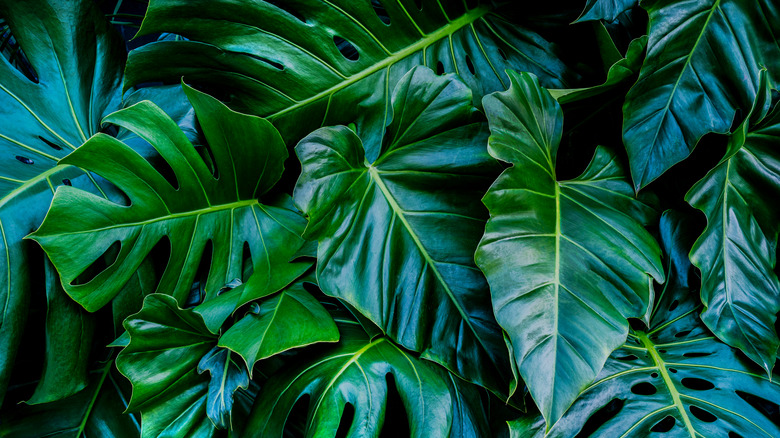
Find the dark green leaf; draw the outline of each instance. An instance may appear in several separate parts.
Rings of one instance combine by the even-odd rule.
[[[237,2],[227,0],[190,2],[171,0],[152,0],[139,33],[172,32],[192,40],[159,42],[147,45],[132,52],[128,66],[126,85],[159,80],[177,81],[183,76],[189,81],[229,92],[227,96],[235,107],[268,118],[280,129],[285,140],[294,142],[320,126],[349,123],[359,120],[361,138],[380,133],[387,122],[382,112],[365,111],[366,107],[385,102],[397,82],[408,70],[417,65],[427,65],[438,72],[459,73],[474,92],[477,104],[484,94],[505,88],[508,79],[504,71],[510,69],[535,72],[547,86],[570,87],[576,76],[558,59],[554,46],[536,33],[508,21],[502,9],[496,9],[490,1],[466,11],[461,0],[425,1],[422,10],[411,0],[382,0],[385,23],[368,1],[336,0],[303,0],[291,2]],[[507,12],[512,13],[515,5],[505,5]]]
[[[89,311],[94,311],[110,301],[136,270],[144,258],[161,239],[167,237],[171,244],[170,260],[156,290],[169,293],[183,303],[189,292],[208,242],[212,243],[212,259],[208,274],[206,299],[211,299],[224,284],[242,275],[244,242],[248,244],[254,269],[252,279],[261,291],[278,291],[307,269],[311,262],[287,262],[305,242],[300,237],[305,221],[299,214],[286,208],[260,204],[256,198],[270,189],[280,176],[287,153],[279,135],[269,123],[259,118],[235,113],[214,99],[187,87],[187,94],[194,107],[214,160],[215,171],[210,170],[175,123],[156,105],[145,101],[111,115],[105,120],[133,131],[152,144],[173,170],[175,187],[137,153],[118,140],[99,133],[61,162],[92,170],[118,186],[131,199],[129,207],[106,201],[71,187],[60,188],[42,225],[31,237],[42,245],[61,275],[66,292]],[[117,241],[122,247],[115,262],[84,284],[76,283],[78,276]]]
[[[360,327],[341,325],[342,339],[336,347],[292,370],[284,371],[272,377],[259,393],[244,433],[248,437],[262,437],[281,436],[291,410],[298,400],[308,394],[306,436],[331,436],[338,430],[347,403],[355,409],[353,419],[346,436],[350,438],[377,437],[384,426],[391,431],[404,426],[396,424],[384,424],[390,382],[394,383],[409,421],[409,437],[445,437],[460,438],[489,436],[486,420],[478,402],[479,395],[475,387],[459,380],[443,369],[432,363],[416,359],[384,337],[371,341]]]
[[[321,128],[302,140],[296,148],[303,169],[293,197],[310,219],[305,237],[319,242],[317,266],[319,285],[324,292],[348,302],[396,341],[470,380],[501,392],[505,389],[504,377],[508,372],[505,347],[489,306],[489,292],[484,278],[473,262],[473,253],[483,228],[486,213],[478,200],[499,168],[486,151],[487,126],[477,119],[469,88],[454,75],[437,76],[429,69],[419,66],[406,75],[393,92],[392,106],[387,107],[388,118],[393,118],[386,131],[363,139],[345,126]]]
[[[555,160],[562,133],[563,116],[560,106],[531,74],[511,72],[511,89],[485,97],[484,104],[490,125],[489,151],[494,157],[514,165],[500,176],[483,199],[492,214],[476,254],[477,263],[489,279],[496,318],[510,338],[517,367],[549,426],[561,417],[583,388],[593,381],[611,352],[625,341],[628,330],[627,317],[649,318],[653,279],[664,281],[658,245],[642,226],[655,215],[652,208],[636,199],[618,159],[605,148],[598,148],[592,161],[582,175],[570,181],[557,182]]]
[[[772,112],[767,115],[771,101],[771,92],[766,81],[766,75],[762,75],[762,87],[753,110],[742,125],[730,137],[726,154],[717,166],[692,188],[686,196],[689,203],[707,215],[707,227],[692,249],[690,259],[702,272],[701,294],[705,309],[701,316],[704,323],[724,342],[741,350],[769,373],[773,368],[780,340],[775,329],[776,314],[780,311],[780,283],[775,273],[777,240],[780,223],[780,212],[772,199],[780,198],[780,147],[780,107],[776,106]]]
[[[623,137],[629,156],[634,184],[637,189],[642,188],[689,155],[701,137],[710,132],[727,133],[731,127],[738,109],[747,114],[758,91],[759,70],[766,66],[772,79],[780,75],[780,53],[776,33],[780,26],[780,9],[774,0],[697,0],[681,2],[674,0],[645,0],[642,5],[649,13],[650,23],[648,53],[638,81],[628,94],[624,108]]]
[[[339,338],[339,332],[331,317],[319,302],[305,290],[302,283],[295,283],[276,295],[265,300],[254,310],[248,313],[224,333],[220,338],[218,345],[238,353],[244,360],[250,370],[257,361],[290,349],[304,346],[319,342],[336,342]]]
[[[579,22],[594,20],[603,20],[607,22],[614,22],[620,14],[629,9],[637,5],[638,0],[587,0],[586,5],[581,15],[576,21]]]

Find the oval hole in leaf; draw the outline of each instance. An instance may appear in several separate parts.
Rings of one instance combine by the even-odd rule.
[[[651,372],[651,376],[652,378],[656,378],[658,377],[658,373],[654,372],[652,374]]]
[[[472,61],[469,55],[467,54],[465,58],[467,66],[469,70],[472,75],[476,76],[476,71]]]
[[[698,378],[691,377],[687,377],[682,379],[682,384],[687,388],[694,390],[710,390],[716,387],[714,384],[706,380]]]
[[[737,395],[769,419],[775,424],[780,424],[780,406],[775,403],[758,396],[737,390],[735,391]]]
[[[631,387],[631,392],[638,395],[652,395],[657,392],[657,388],[652,384],[648,382],[641,382],[636,384]]]
[[[354,419],[355,410],[354,406],[350,403],[346,403],[344,407],[337,431],[334,438],[346,438]]]
[[[686,331],[682,331],[675,334],[675,337],[680,338],[686,336],[691,333],[691,330],[684,330]]]
[[[108,247],[100,257],[99,257],[71,282],[70,285],[76,286],[86,284],[93,280],[96,276],[115,263],[121,250],[121,242],[117,240]]]
[[[15,159],[25,164],[31,165],[35,163],[34,162],[32,159],[22,156],[18,155],[16,157],[15,155]]]
[[[383,5],[380,0],[371,0],[371,4],[374,10],[378,17],[384,24],[389,25],[391,21],[384,6]]]
[[[617,414],[622,408],[625,402],[624,399],[613,399],[603,407],[594,413],[586,422],[580,431],[576,436],[576,438],[584,438],[589,437],[605,423],[617,415]]]
[[[338,36],[333,36],[334,43],[341,54],[347,59],[351,61],[357,61],[359,58],[359,54],[356,48],[348,41]]]
[[[683,354],[684,357],[689,358],[705,357],[710,355],[713,353],[703,352],[689,352]]]
[[[678,372],[677,369],[673,368],[669,368],[669,371],[672,373],[676,373]]]
[[[56,150],[62,150],[62,147],[52,142],[41,136],[38,136],[38,138],[48,146]]]
[[[678,300],[674,300],[670,305],[669,307],[669,311],[672,311],[677,308],[678,304],[679,304]]]
[[[70,180],[68,179],[64,179],[62,180],[62,184],[63,184],[67,186],[72,186],[72,184]]]
[[[631,361],[636,360],[639,358],[635,355],[631,354],[632,355],[621,356],[616,358],[617,360],[624,361]]]
[[[703,409],[696,406],[689,406],[689,411],[698,419],[704,422],[711,423],[717,421],[717,417],[708,411]]]
[[[664,433],[670,431],[674,426],[676,422],[675,418],[671,416],[667,416],[653,426],[650,430],[652,432]]]
[[[394,376],[389,373],[385,376],[388,390],[386,401],[386,411],[384,423],[380,434],[380,438],[390,438],[411,436],[409,425],[409,420],[397,387]]]
[[[242,250],[242,276],[241,280],[244,284],[253,273],[253,265],[252,261],[251,250],[248,242],[245,241]]]
[[[436,73],[437,75],[441,75],[445,73],[444,68],[442,61],[438,61],[436,67]]]
[[[505,61],[509,60],[505,52],[500,48],[498,48],[498,52],[501,58]]]

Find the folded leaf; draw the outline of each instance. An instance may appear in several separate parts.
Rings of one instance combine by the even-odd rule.
[[[310,219],[305,237],[319,241],[317,267],[319,285],[324,292],[344,300],[376,324],[394,340],[472,381],[503,393],[508,372],[506,349],[490,308],[488,287],[482,274],[473,263],[473,255],[487,214],[478,200],[500,167],[486,152],[487,125],[479,123],[468,87],[454,75],[438,76],[423,66],[408,72],[393,92],[392,104],[386,110],[392,121],[385,130],[364,140],[345,126],[321,128],[302,140],[295,149],[302,163],[302,174],[295,188],[294,199]],[[367,152],[375,151],[376,160]]]
[[[780,197],[780,107],[776,106],[767,116],[771,99],[771,91],[766,81],[762,80],[763,87],[749,116],[736,132],[730,136],[727,152],[719,164],[691,189],[686,196],[687,201],[707,215],[707,227],[692,249],[690,256],[693,263],[702,273],[701,295],[705,308],[701,316],[703,322],[724,342],[739,349],[770,373],[774,365],[780,340],[775,329],[776,314],[780,311],[780,282],[775,272],[780,212],[771,200]]]
[[[170,259],[157,287],[158,292],[170,293],[182,303],[186,299],[207,245],[211,242],[212,253],[206,286],[206,300],[214,298],[218,289],[235,278],[241,278],[245,243],[249,248],[254,271],[253,279],[263,289],[272,292],[283,288],[310,266],[308,261],[288,262],[305,241],[300,237],[305,221],[299,214],[286,208],[262,204],[256,198],[269,190],[280,177],[287,152],[279,135],[269,123],[259,118],[235,113],[214,99],[187,87],[186,92],[195,109],[201,127],[208,142],[214,168],[210,169],[179,128],[158,106],[145,101],[111,115],[105,120],[134,132],[154,146],[173,171],[167,179],[140,155],[121,142],[104,134],[98,134],[61,162],[91,170],[112,182],[128,196],[130,206],[118,205],[72,187],[59,188],[42,226],[30,237],[40,243],[60,273],[66,292],[89,311],[95,311],[110,301],[136,270],[144,258],[158,242],[167,237],[171,247]],[[92,263],[118,242],[120,249],[115,262],[83,284],[76,280]]]
[[[555,160],[562,133],[563,117],[560,106],[531,74],[510,72],[512,85],[508,91],[489,95],[483,101],[490,125],[489,151],[494,157],[514,165],[502,174],[483,198],[491,216],[476,254],[476,260],[490,283],[493,305],[497,320],[509,336],[518,370],[549,426],[562,416],[583,388],[592,382],[613,350],[626,341],[629,317],[648,318],[652,299],[652,279],[664,281],[658,244],[643,227],[655,214],[651,207],[636,199],[618,159],[605,148],[598,148],[592,161],[580,176],[570,181],[557,182]]]
[[[691,153],[701,137],[710,132],[728,133],[738,111],[748,112],[758,90],[759,70],[763,67],[768,68],[770,77],[775,80],[780,73],[780,53],[776,33],[780,26],[780,8],[774,0],[696,0],[681,2],[674,0],[645,0],[641,6],[648,11],[650,22],[648,52],[637,82],[628,94],[624,107],[623,139],[628,151],[633,181],[636,188],[641,189]]]
[[[508,83],[505,69],[532,71],[547,85],[559,88],[574,86],[577,76],[557,56],[555,46],[538,34],[507,20],[516,9],[514,5],[496,7],[493,2],[484,2],[466,9],[462,0],[427,1],[385,0],[379,2],[344,0],[299,0],[292,2],[263,2],[152,0],[138,35],[168,32],[183,36],[190,41],[166,41],[145,45],[131,53],[125,86],[152,81],[179,81],[183,75],[187,81],[220,90],[229,90],[229,99],[234,108],[269,118],[281,131],[286,141],[295,142],[320,126],[350,123],[357,119],[367,132],[359,131],[361,138],[381,132],[386,123],[384,112],[365,111],[367,107],[385,102],[401,77],[415,65],[426,65],[440,72],[459,73],[472,90],[477,104],[485,93],[504,89]]]

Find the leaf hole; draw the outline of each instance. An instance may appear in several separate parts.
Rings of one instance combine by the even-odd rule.
[[[681,383],[687,388],[694,390],[701,390],[699,391],[710,390],[716,387],[714,384],[706,380],[698,378],[691,377],[687,377],[682,379]]]
[[[669,371],[672,373],[677,373],[678,371],[677,369],[673,368],[669,368]]]
[[[773,402],[752,394],[737,390],[735,391],[737,395],[770,420],[773,424],[780,424],[780,406]]]
[[[115,263],[121,250],[121,241],[115,241],[104,251],[102,255],[97,258],[80,274],[72,281],[71,280],[70,285],[75,286],[83,285],[88,283],[101,273]]]
[[[631,392],[638,395],[645,395],[647,396],[655,394],[657,392],[657,388],[652,384],[648,382],[641,382],[636,384],[631,387]]]
[[[729,431],[728,436],[728,438],[743,438],[742,435],[739,434],[733,431]]]
[[[68,179],[64,179],[62,180],[62,184],[63,184],[67,186],[72,186],[72,184],[70,180]]]
[[[469,71],[472,75],[476,76],[476,71],[472,61],[469,55],[467,54],[465,58],[466,63]]]
[[[243,245],[242,252],[242,275],[241,279],[243,283],[247,282],[249,278],[253,273],[253,265],[250,246],[248,242],[245,241]]]
[[[354,406],[350,403],[346,403],[340,419],[339,426],[337,430],[334,438],[346,438],[354,419],[355,410]]]
[[[214,179],[218,180],[220,176],[218,167],[216,166],[216,162],[211,147],[206,146],[196,148],[196,150],[214,178]]]
[[[631,361],[636,360],[639,358],[635,355],[631,354],[632,355],[627,355],[618,357],[615,359],[622,361]]]
[[[625,403],[626,400],[615,398],[597,411],[587,420],[580,431],[576,436],[576,438],[584,438],[589,437],[608,421],[617,415]]]
[[[654,372],[652,374],[651,372],[651,376],[652,378],[656,378],[660,375],[658,373]]]
[[[55,150],[59,150],[58,151],[63,149],[62,147],[52,142],[41,136],[38,136],[38,138],[48,146]]]
[[[662,354],[667,353],[667,350],[665,349],[659,349],[658,352]]]
[[[242,53],[242,55],[247,56],[262,62],[277,70],[281,71],[285,70],[285,66],[279,62],[268,58],[249,53]]]
[[[414,3],[417,9],[421,11],[422,11],[423,7],[422,0],[414,0]]]
[[[672,416],[667,416],[653,426],[650,430],[652,432],[664,433],[670,431],[674,426],[676,422],[675,418]]]
[[[676,333],[675,336],[677,338],[681,338],[686,336],[690,334],[691,332],[691,330],[687,330]]]
[[[445,72],[443,64],[441,61],[438,61],[436,67],[436,74],[439,75],[443,75]]]
[[[670,305],[669,307],[669,311],[672,311],[676,309],[679,304],[679,302],[678,300],[674,300]]]
[[[359,58],[359,54],[356,48],[348,41],[338,36],[333,36],[334,43],[341,54],[347,59],[351,61],[357,61]]]
[[[371,4],[374,10],[378,17],[385,25],[389,25],[391,21],[384,6],[383,5],[380,0],[371,0]]]
[[[174,171],[170,165],[166,160],[161,157],[157,156],[153,156],[149,157],[144,157],[149,163],[171,186],[175,190],[179,190],[179,184],[176,176]]]
[[[505,52],[500,48],[498,48],[498,52],[501,58],[505,61],[509,60]]]
[[[212,265],[213,251],[213,244],[211,239],[209,239],[204,246],[199,262],[198,267],[195,273],[192,285],[191,284],[190,292],[185,302],[184,308],[190,308],[202,303],[205,299],[207,282],[211,265]]]
[[[290,7],[289,0],[285,1],[286,0],[264,0],[268,3],[285,12],[296,19],[303,23],[307,23],[305,17],[296,10]]]
[[[386,411],[384,422],[379,438],[390,438],[411,436],[409,424],[409,419],[405,410],[403,401],[398,390],[397,384],[393,375],[388,372],[385,377],[387,386]]]
[[[683,354],[683,356],[687,358],[691,358],[706,357],[711,355],[713,353],[705,352],[688,352]]]
[[[697,406],[689,405],[689,411],[698,419],[704,422],[711,423],[717,421],[717,417],[708,411],[703,409]]]
[[[34,164],[34,161],[31,159],[23,156],[17,155],[16,154],[15,159],[25,164],[32,165]]]

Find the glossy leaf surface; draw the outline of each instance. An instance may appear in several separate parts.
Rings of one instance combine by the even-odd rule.
[[[780,10],[776,2],[764,0],[694,0],[682,2],[671,0],[642,1],[642,7],[648,11],[650,20],[648,52],[637,83],[627,95],[624,110],[623,138],[629,155],[632,178],[637,189],[642,188],[689,155],[701,137],[710,132],[727,133],[731,127],[738,110],[746,115],[759,89],[759,72],[763,66],[769,69],[770,78],[776,80],[780,72],[780,48],[777,43],[777,30],[780,26]]]
[[[459,437],[490,436],[483,412],[471,403],[479,397],[474,387],[453,377],[445,370],[430,362],[417,359],[384,337],[371,341],[359,326],[341,325],[342,338],[338,345],[295,370],[285,371],[274,377],[261,391],[250,415],[244,435],[250,437],[281,436],[290,411],[300,398],[308,395],[306,436],[329,436],[338,430],[347,404],[354,408],[354,414],[345,436],[351,438],[378,436],[384,425],[389,390],[397,393],[407,417],[410,437]],[[404,425],[390,424],[387,430],[399,430]]]
[[[467,378],[497,391],[504,391],[503,377],[508,373],[505,347],[489,306],[489,292],[484,278],[473,262],[473,252],[483,229],[486,213],[478,200],[499,169],[486,150],[487,126],[479,121],[469,88],[455,76],[438,77],[428,68],[418,67],[407,74],[394,91],[392,103],[386,110],[392,120],[385,133],[362,139],[346,126],[321,128],[302,140],[296,148],[303,169],[293,197],[310,220],[305,237],[319,242],[317,268],[319,284],[323,291],[349,303],[399,343]]]
[[[686,197],[690,204],[704,212],[707,217],[707,227],[691,251],[691,262],[702,271],[702,298],[705,308],[701,316],[703,322],[724,342],[739,349],[770,373],[773,367],[780,342],[775,327],[776,314],[780,309],[780,283],[775,272],[778,231],[780,212],[773,203],[760,200],[780,198],[780,110],[777,106],[767,115],[772,98],[767,82],[762,81],[763,88],[748,118],[730,137],[726,155],[709,173],[690,190]]]
[[[194,107],[213,157],[214,169],[210,169],[176,124],[154,104],[145,101],[111,115],[106,120],[134,132],[149,142],[166,161],[173,173],[168,180],[137,153],[118,140],[99,133],[61,162],[91,170],[111,181],[127,195],[130,206],[100,200],[95,196],[71,187],[63,187],[58,190],[43,224],[31,237],[41,244],[60,273],[66,292],[89,311],[97,310],[112,299],[155,245],[167,236],[171,246],[171,257],[156,290],[171,294],[183,303],[188,294],[207,246],[213,248],[206,286],[208,300],[225,284],[242,276],[243,246],[248,244],[254,271],[253,281],[259,282],[260,289],[271,291],[279,290],[307,269],[309,262],[287,263],[304,242],[301,236],[305,222],[299,214],[286,208],[261,204],[256,198],[270,189],[280,176],[287,153],[279,135],[269,123],[259,118],[235,113],[211,97],[187,87],[187,93]],[[81,284],[76,281],[79,275],[117,241],[121,247],[116,261],[89,281]]]
[[[261,2],[152,0],[140,31],[141,35],[157,32],[171,32],[192,40],[158,42],[132,52],[128,66],[126,84],[163,80],[177,81],[183,76],[191,82],[229,90],[229,98],[237,108],[268,118],[280,129],[286,141],[296,141],[320,126],[350,123],[358,119],[358,125],[366,125],[362,138],[384,128],[386,120],[382,112],[364,111],[368,107],[385,102],[399,79],[415,65],[426,65],[440,72],[459,73],[472,89],[477,104],[484,94],[505,88],[507,84],[506,68],[534,72],[549,86],[562,87],[572,86],[576,77],[558,58],[555,47],[538,34],[508,21],[505,13],[513,13],[512,4],[496,9],[490,1],[466,10],[461,0],[383,0],[372,6],[371,1],[333,0],[298,0],[290,2]]]
[[[509,90],[485,97],[484,104],[490,125],[489,152],[496,158],[512,164],[491,187],[483,200],[491,215],[476,253],[476,262],[485,273],[490,284],[494,310],[499,323],[509,335],[517,368],[549,426],[561,417],[583,388],[592,382],[613,350],[626,340],[629,317],[648,318],[652,298],[652,279],[664,281],[658,244],[643,227],[655,214],[651,207],[636,199],[618,159],[605,148],[599,148],[585,171],[573,180],[559,182],[556,178],[556,155],[562,132],[563,117],[560,106],[532,75],[511,73],[512,85]]]

